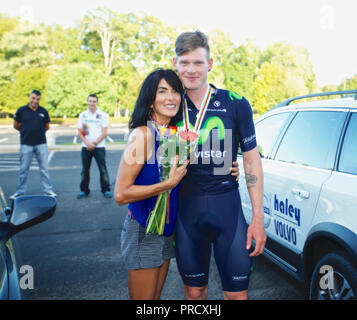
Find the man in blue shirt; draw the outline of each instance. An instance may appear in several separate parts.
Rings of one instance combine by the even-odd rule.
[[[20,168],[18,185],[16,191],[10,198],[12,200],[20,196],[25,194],[28,175],[33,156],[35,153],[40,170],[42,186],[45,194],[54,197],[56,196],[50,181],[48,166],[48,151],[46,137],[46,132],[49,128],[50,119],[47,110],[40,106],[41,92],[36,90],[33,90],[30,95],[29,102],[28,104],[18,109],[14,117],[14,128],[20,132]]]
[[[251,106],[245,98],[233,92],[216,88],[208,83],[207,76],[213,66],[207,38],[202,32],[184,32],[177,39],[175,45],[176,56],[173,60],[173,64],[186,90],[184,111],[182,124],[186,130],[192,131],[199,135],[198,146],[194,153],[196,159],[190,162],[186,176],[182,180],[180,189],[178,218],[176,226],[176,260],[184,285],[186,299],[205,299],[207,294],[208,274],[212,245],[222,284],[224,299],[247,299],[249,279],[252,268],[252,257],[261,254],[264,248],[266,239],[264,227],[263,198],[263,177],[261,161],[257,147]],[[236,159],[239,145],[242,150],[245,174],[253,211],[253,220],[248,228],[243,215],[237,182],[230,174],[230,166]],[[254,238],[256,246],[253,252],[251,245]]]

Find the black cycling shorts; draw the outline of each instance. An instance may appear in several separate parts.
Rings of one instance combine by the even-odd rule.
[[[249,279],[252,269],[252,259],[249,255],[253,249],[246,250],[247,226],[242,210],[239,192],[236,188],[235,190],[229,192],[215,195],[208,194],[195,196],[179,194],[179,212],[176,227],[176,238],[175,243],[176,259],[179,271],[185,285],[193,287],[202,287],[208,285],[208,276],[212,245],[213,244],[214,255],[224,291],[233,292],[244,291],[248,289]]]

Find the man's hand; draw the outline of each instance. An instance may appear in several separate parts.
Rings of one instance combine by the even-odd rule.
[[[230,169],[232,173],[231,174],[231,175],[236,177],[236,181],[238,181],[240,173],[239,171],[239,167],[237,162],[235,160],[233,163],[233,167],[231,168]]]
[[[89,142],[85,145],[87,145],[87,150],[90,151],[94,150],[96,147],[96,146],[94,143],[90,142]]]
[[[263,251],[265,246],[266,240],[266,235],[264,227],[264,218],[255,218],[253,217],[252,221],[248,229],[247,234],[247,238],[246,247],[248,251],[251,247],[252,241],[254,238],[255,242],[255,249],[250,255],[251,257],[260,255]]]

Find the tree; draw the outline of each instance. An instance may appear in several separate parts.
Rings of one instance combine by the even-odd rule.
[[[17,72],[15,76],[14,81],[10,87],[8,95],[6,97],[5,105],[2,111],[13,114],[16,112],[17,108],[28,103],[29,95],[32,90],[38,90],[42,92],[41,101],[41,106],[46,104],[46,90],[47,81],[50,75],[50,71],[43,68],[33,68],[29,69],[22,69]]]
[[[254,82],[254,111],[259,114],[261,114],[268,110],[277,103],[282,101],[286,96],[284,88],[282,85],[281,80],[283,77],[283,68],[275,63],[264,62],[259,70]]]
[[[120,115],[120,109],[127,109],[133,111],[137,97],[139,93],[140,86],[145,77],[145,75],[141,73],[137,72],[133,66],[129,64],[122,67],[119,72],[117,72],[112,76],[115,87],[115,91],[117,95],[117,110]]]
[[[338,90],[356,90],[357,88],[357,75],[356,73],[353,77],[349,78],[344,81],[338,86]]]
[[[46,67],[54,63],[54,57],[51,52],[45,30],[42,26],[36,26],[26,22],[22,22],[10,32],[5,33],[2,38],[0,44],[0,49],[3,53],[6,67],[11,69],[12,71],[16,71],[20,68]]]
[[[302,78],[304,81],[304,85],[306,88],[308,93],[311,93],[315,91],[317,87],[316,82],[316,78],[313,69],[312,63],[309,57],[309,55],[306,49],[300,46],[295,46],[290,44],[286,42],[280,43],[275,43],[267,47],[267,49],[262,53],[260,61],[260,65],[267,61],[281,66],[286,69],[286,73],[290,72],[294,74],[300,88],[301,90],[301,84],[300,79]]]
[[[97,52],[102,54],[104,59],[104,69],[107,76],[111,75],[115,68],[118,68],[120,61],[125,61],[130,62],[128,55],[128,48],[137,48],[137,39],[139,31],[139,24],[135,15],[131,14],[119,14],[111,10],[102,8],[99,7],[95,12],[89,12],[83,20],[82,27],[86,35],[88,48],[97,48]],[[98,43],[99,38],[101,47],[99,52]],[[134,42],[136,45],[132,46]]]
[[[36,26],[29,23],[20,21],[12,31],[4,33],[0,41],[0,51],[3,58],[0,61],[0,108],[4,110],[9,108],[12,110],[13,106],[10,106],[6,101],[10,93],[9,91],[18,71],[34,68],[44,68],[54,64],[55,60],[50,50],[44,28],[41,26]]]
[[[87,108],[87,99],[88,95],[93,93],[97,94],[99,102],[99,108],[111,115],[114,114],[116,107],[116,99],[115,88],[111,82],[101,71],[92,69],[91,67],[84,65],[69,65],[64,67],[57,73],[50,77],[46,88],[47,92],[47,105],[46,105],[52,116],[63,116],[76,117]]]
[[[0,40],[1,40],[4,34],[10,32],[14,29],[16,28],[19,23],[19,19],[18,18],[10,17],[6,16],[8,15],[0,14]]]
[[[48,44],[53,56],[55,57],[55,61],[56,65],[65,65],[69,63],[80,63],[85,62],[91,65],[98,65],[102,63],[102,57],[92,50],[87,50],[86,37],[82,38],[81,32],[79,28],[67,28],[65,29],[60,26],[56,25],[57,26],[49,26],[46,28],[46,32],[48,40]]]
[[[172,59],[175,55],[174,46],[176,35],[176,33],[174,29],[153,16],[145,15],[139,20],[140,28],[138,36],[138,47],[134,48],[133,63],[136,68],[145,74],[146,74],[159,67],[164,68],[172,68]]]

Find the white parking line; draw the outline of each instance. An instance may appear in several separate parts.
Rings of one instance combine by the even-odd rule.
[[[51,151],[48,157],[48,166],[50,166],[50,163],[55,153],[55,151]]]

